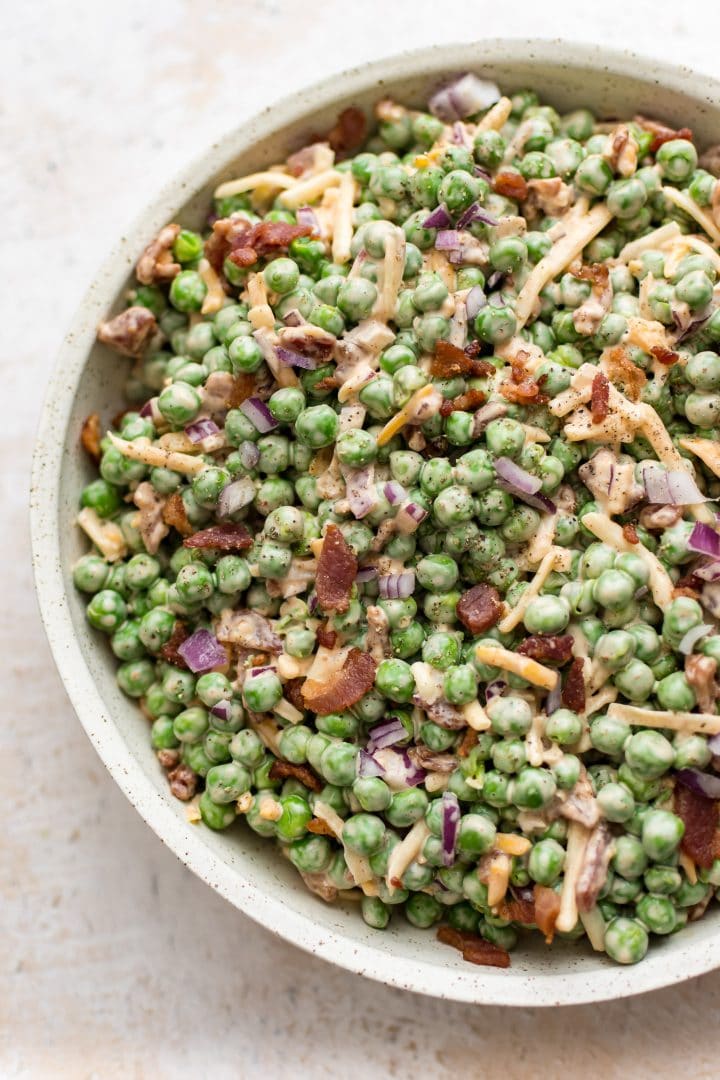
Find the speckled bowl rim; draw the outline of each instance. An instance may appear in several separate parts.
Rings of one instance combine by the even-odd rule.
[[[377,945],[367,945],[321,927],[286,903],[283,889],[274,895],[249,883],[205,844],[202,830],[192,828],[157,797],[156,788],[131,755],[114,724],[95,725],[105,706],[74,632],[60,568],[59,480],[70,414],[97,323],[113,303],[129,267],[152,232],[166,221],[166,208],[176,206],[204,184],[245,147],[253,132],[271,131],[297,122],[333,101],[383,84],[431,71],[481,69],[484,62],[528,62],[528,83],[532,84],[532,69],[543,63],[558,65],[558,54],[567,53],[569,69],[580,68],[598,77],[633,77],[686,95],[720,118],[720,83],[682,68],[631,53],[555,40],[494,39],[480,42],[436,46],[407,52],[332,76],[263,110],[203,153],[150,203],[106,260],[75,315],[47,389],[33,463],[31,503],[32,550],[36,589],[44,625],[58,670],[75,711],[111,775],[149,826],[194,873],[257,922],[295,945],[345,969],[400,988],[457,1001],[518,1006],[553,1006],[610,1000],[676,984],[720,966],[720,948],[709,947],[706,940],[685,943],[679,935],[662,954],[632,968],[610,967],[559,975],[508,971],[501,973],[465,965],[465,969],[394,955],[377,935]]]

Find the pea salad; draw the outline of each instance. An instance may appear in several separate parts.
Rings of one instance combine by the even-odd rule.
[[[204,229],[167,224],[142,252],[124,309],[99,326],[109,363],[128,364],[125,408],[113,418],[87,417],[80,440],[97,473],[81,492],[78,524],[93,545],[73,568],[91,626],[108,638],[121,690],[137,702],[172,795],[186,803],[188,821],[216,830],[246,827],[275,844],[322,902],[353,903],[377,931],[403,916],[479,964],[507,967],[519,939],[572,940],[626,965],[703,915],[720,885],[720,507],[720,148],[698,153],[691,131],[640,115],[607,123],[584,107],[562,115],[528,89],[509,96],[470,72],[437,88],[424,111],[381,99],[370,116],[348,107],[330,132],[263,170],[221,182]]]

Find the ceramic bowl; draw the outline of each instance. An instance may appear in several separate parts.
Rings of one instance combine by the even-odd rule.
[[[79,491],[92,473],[77,446],[81,421],[95,410],[106,420],[117,412],[128,365],[95,344],[95,330],[100,319],[120,309],[136,258],[160,226],[173,219],[198,228],[205,219],[216,183],[282,159],[311,133],[330,129],[341,108],[354,104],[367,109],[388,93],[405,103],[422,105],[437,82],[449,73],[473,70],[498,82],[506,93],[529,86],[562,112],[584,104],[606,118],[644,113],[693,130],[701,147],[720,140],[720,84],[686,70],[633,55],[559,41],[497,40],[423,49],[344,72],[266,109],[212,146],[189,169],[163,189],[121,239],[91,285],[67,335],[47,393],[35,452],[32,500],[33,550],[37,590],[44,623],[58,669],[76,712],[108,770],[147,823],[190,869],[249,916],[286,940],[348,970],[400,987],[448,999],[519,1006],[570,1004],[623,997],[678,982],[720,965],[720,909],[668,940],[655,941],[645,961],[635,967],[618,967],[585,946],[522,944],[507,971],[464,964],[456,952],[397,918],[383,934],[365,926],[355,905],[328,906],[307,891],[294,870],[271,845],[239,826],[221,834],[187,823],[184,805],[173,799],[149,742],[147,721],[115,685],[115,657],[85,621],[83,600],[72,587],[71,566],[87,545],[74,523]]]

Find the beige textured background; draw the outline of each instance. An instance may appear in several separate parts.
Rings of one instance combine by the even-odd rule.
[[[518,1077],[707,1077],[718,1076],[720,972],[680,988],[613,1005],[509,1012],[442,1003],[361,981],[301,953],[261,930],[189,874],[148,830],[110,780],[78,725],[51,664],[32,596],[26,519],[28,464],[44,383],[62,332],[105,249],[163,180],[210,142],[263,103],[323,74],[403,47],[493,35],[558,36],[624,46],[714,71],[720,12],[705,3],[702,23],[690,19],[701,8],[662,0],[489,4],[482,0],[364,0],[360,3],[276,0],[190,3],[179,0],[34,0],[26,5],[4,0],[0,41],[2,166],[2,405],[0,662],[5,690],[0,715],[0,769],[3,817],[0,870],[0,1077],[144,1078],[327,1077]]]

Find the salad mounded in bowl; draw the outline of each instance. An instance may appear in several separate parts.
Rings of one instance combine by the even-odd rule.
[[[583,107],[562,116],[530,90],[506,98],[495,85],[468,73],[437,89],[424,112],[381,99],[372,118],[346,108],[331,132],[264,170],[220,184],[203,234],[170,222],[142,252],[125,309],[100,325],[98,339],[130,362],[126,405],[113,419],[88,416],[80,440],[100,473],[81,493],[78,523],[93,545],[73,570],[91,625],[108,636],[120,685],[147,717],[149,739],[189,820],[219,831],[241,823],[278,845],[311,891],[327,902],[357,901],[364,922],[380,931],[401,914],[480,964],[506,967],[521,936],[580,939],[620,964],[641,961],[652,938],[672,934],[703,915],[719,884],[720,612],[720,420],[720,152],[699,156],[689,132],[643,116],[604,122]]]

